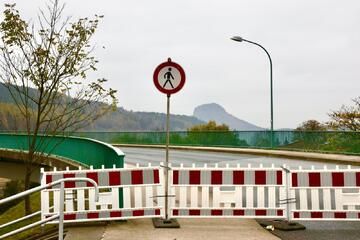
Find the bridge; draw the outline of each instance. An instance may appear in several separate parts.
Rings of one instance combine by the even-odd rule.
[[[37,168],[32,176],[32,180],[35,182],[39,182],[40,167],[47,169],[55,167],[61,170],[67,167],[71,169],[77,169],[78,167],[87,168],[91,166],[94,168],[100,168],[103,166],[107,168],[113,167],[113,165],[120,167],[124,167],[124,153],[118,148],[112,146],[112,145],[94,139],[86,138],[61,136],[49,137],[41,136],[41,141],[46,147],[43,152],[46,153],[42,159],[41,163],[37,164]],[[15,180],[23,180],[24,172],[25,171],[23,163],[24,160],[27,156],[28,144],[27,146],[28,136],[23,134],[12,134],[0,133],[0,177]]]
[[[276,145],[274,149],[269,149],[270,137],[270,131],[234,131],[232,132],[171,132],[171,143],[173,149],[183,150],[190,149],[199,151],[257,155],[279,157],[283,159],[304,159],[323,162],[330,162],[338,164],[346,164],[359,165],[358,156],[360,152],[360,132],[310,132],[288,131],[274,131],[274,137]],[[33,181],[39,181],[39,168],[56,167],[60,170],[68,167],[73,169],[80,167],[87,168],[91,165],[95,168],[108,168],[113,166],[124,167],[124,154],[119,148],[129,146],[136,146],[144,148],[162,148],[165,141],[165,132],[80,132],[70,136],[41,137],[47,147],[43,150],[47,154],[32,176]],[[11,179],[22,179],[24,168],[22,162],[26,157],[28,136],[23,134],[1,133],[0,138],[0,177]],[[329,140],[338,139],[335,146],[329,146]]]

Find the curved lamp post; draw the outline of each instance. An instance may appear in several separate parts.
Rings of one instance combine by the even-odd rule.
[[[271,125],[271,147],[272,149],[274,146],[274,139],[273,135],[274,131],[273,126],[273,76],[272,71],[273,73],[272,66],[272,60],[270,55],[266,49],[264,47],[257,43],[252,41],[250,41],[239,36],[235,36],[230,39],[239,42],[245,42],[253,44],[259,47],[264,50],[267,55],[269,59],[270,65],[270,89],[271,107],[271,117],[270,121]]]

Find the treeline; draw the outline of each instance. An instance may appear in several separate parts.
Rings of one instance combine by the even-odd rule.
[[[329,152],[348,153],[360,153],[360,97],[353,99],[353,105],[347,106],[343,105],[340,109],[332,111],[328,114],[330,121],[322,122],[313,119],[305,121],[297,127],[294,136],[294,143],[286,147],[290,147]]]
[[[182,145],[205,146],[242,146],[244,147],[249,146],[246,141],[239,139],[238,134],[235,132],[230,131],[228,126],[224,124],[219,125],[214,121],[209,121],[208,123],[195,125],[182,132],[170,132],[170,141],[172,145]],[[165,130],[160,132],[138,132],[118,133],[118,135],[108,140],[112,143],[147,144],[165,144],[166,140],[166,134]]]
[[[118,108],[116,111],[110,112],[100,118],[96,121],[80,130],[83,131],[95,131],[99,132],[104,131],[156,131],[164,131],[164,128],[166,119],[166,115],[162,113],[148,112],[138,112],[128,111],[122,108]],[[22,131],[26,129],[26,125],[17,107],[11,103],[0,102],[0,131]],[[204,122],[194,117],[183,115],[171,115],[171,131],[182,131],[194,125],[203,123]]]
[[[360,154],[360,132],[348,131],[294,131],[294,143],[284,146],[285,148],[292,149],[301,149],[310,151],[331,152],[339,153]]]
[[[83,131],[117,131],[115,132],[124,131],[164,131],[166,123],[166,114],[153,112],[140,112],[130,111],[120,108],[117,111],[109,113],[98,120],[88,127],[83,129]],[[203,123],[204,122],[192,116],[180,115],[171,115],[170,121],[171,131],[180,131],[185,130],[190,127],[194,125]]]

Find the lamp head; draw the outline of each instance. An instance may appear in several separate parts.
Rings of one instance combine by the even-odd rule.
[[[234,36],[230,39],[238,42],[242,42],[243,40],[243,38],[239,36]]]

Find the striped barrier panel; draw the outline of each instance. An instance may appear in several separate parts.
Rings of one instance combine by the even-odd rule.
[[[290,186],[290,193],[293,198],[295,198],[295,203],[289,205],[291,213],[291,219],[296,220],[360,220],[360,169],[352,169],[350,166],[346,169],[340,169],[337,165],[336,169],[318,169],[304,170],[300,167],[298,170],[292,170],[290,174],[291,175]]]
[[[82,222],[91,221],[107,221],[116,220],[129,219],[144,218],[148,218],[159,217],[161,212],[161,208],[151,208],[147,209],[143,208],[141,209],[122,209],[114,210],[116,209],[106,210],[80,211],[68,212],[64,213],[64,221],[68,223]],[[52,213],[48,213],[43,217],[48,218],[54,215]],[[49,224],[57,223],[57,221],[53,221]]]
[[[114,220],[145,217],[159,217],[164,215],[163,201],[157,199],[156,195],[163,195],[163,169],[159,167],[149,167],[119,168],[106,169],[72,170],[60,171],[42,172],[41,184],[46,184],[64,178],[75,178],[86,177],[92,179],[97,183],[100,190],[99,197],[99,201],[95,203],[95,189],[90,185],[83,182],[65,182],[65,191],[64,218],[65,222],[78,222],[93,221]],[[59,212],[60,206],[60,190],[58,186],[41,191],[41,199],[42,219],[50,217]],[[142,201],[142,195],[146,195],[146,201]],[[119,204],[123,202],[123,207]],[[122,191],[123,194],[118,194]]]
[[[254,168],[249,165],[245,167],[228,168],[230,167],[220,168],[217,165],[213,168],[205,166],[200,168],[193,165],[193,167],[187,168],[182,167],[178,168],[172,168],[170,175],[170,195],[175,197],[170,198],[170,216],[178,218],[185,217],[192,217],[196,218],[207,217],[249,218],[285,218],[286,214],[285,210],[285,206],[278,204],[286,196],[284,172],[282,168],[276,168],[273,166],[269,168],[260,167]]]
[[[97,183],[99,187],[127,186],[141,185],[146,184],[160,184],[159,175],[159,169],[103,169],[101,170],[90,170],[76,171],[54,172],[48,172],[44,173],[47,184],[60,179],[67,178],[77,178],[84,177],[92,179]],[[77,188],[92,187],[91,183],[79,182],[65,182],[65,188]],[[60,188],[60,186],[54,186],[53,189]]]
[[[183,167],[170,167],[169,176],[169,206],[168,215],[173,218],[271,218],[295,220],[349,220],[356,221],[360,220],[360,169],[346,168],[324,169],[301,169],[292,170],[276,167],[252,166],[220,167],[216,165],[210,168],[206,164],[201,167]],[[65,222],[99,221],[138,218],[165,217],[164,199],[165,191],[164,168],[151,166],[143,167],[137,166],[130,168],[120,169],[74,170],[42,172],[42,185],[63,178],[78,178],[85,177],[93,179],[100,187],[100,201],[96,204],[94,188],[85,183],[79,183],[69,182],[65,183]],[[59,211],[59,198],[60,192],[58,187],[42,190],[41,197],[42,219],[50,217]],[[123,194],[119,196],[121,190]]]

